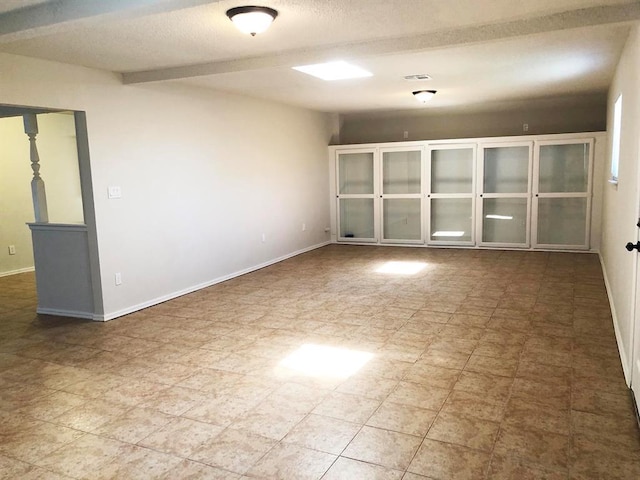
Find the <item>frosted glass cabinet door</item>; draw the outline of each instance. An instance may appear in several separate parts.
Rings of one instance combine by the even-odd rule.
[[[341,241],[368,242],[375,242],[378,230],[376,218],[378,214],[377,198],[378,190],[376,169],[378,161],[376,151],[363,149],[355,151],[337,151],[337,192],[338,238]]]
[[[421,218],[421,205],[422,199],[383,199],[383,232],[385,240],[419,240],[422,238],[421,231],[422,227]]]
[[[428,224],[428,242],[433,245],[474,245],[475,232],[475,177],[477,144],[446,144],[429,146],[429,160],[427,168],[428,180],[427,204],[429,217]]]
[[[481,232],[479,236],[480,243],[485,245],[526,248],[530,245],[531,170],[533,141],[500,145],[496,144],[483,146],[482,162],[479,169],[481,176],[479,199],[479,211],[478,226]]]
[[[420,150],[412,151],[393,151],[383,152],[382,159],[382,164],[383,194],[417,194],[421,193],[421,171],[422,167]]]
[[[431,155],[431,193],[445,194],[464,193],[472,193],[473,189],[473,174],[474,166],[473,162],[474,152],[474,148],[458,148],[454,149],[448,149],[432,150]]]
[[[587,198],[540,198],[538,201],[538,212],[537,241],[539,244],[560,245],[570,245],[575,246],[584,245],[586,241],[587,211]]]
[[[374,213],[374,198],[341,198],[339,201],[340,237],[350,239],[364,239],[375,240]]]
[[[430,204],[430,237],[432,241],[445,242],[459,242],[464,241],[468,242],[472,241],[473,203],[473,198],[433,198]]]
[[[584,249],[589,248],[589,238],[588,234],[591,205],[591,168],[593,149],[593,139],[586,140],[542,141],[537,145],[534,166],[534,186],[533,221],[534,247]]]
[[[373,152],[365,152],[363,153],[342,153],[338,155],[338,162],[339,166],[338,170],[338,193],[347,195],[356,194],[374,194],[374,156]]]
[[[541,145],[539,151],[539,174],[538,189],[539,193],[587,192],[588,186],[590,158],[589,151],[589,143],[574,143],[576,144],[552,145]]]
[[[380,202],[381,230],[382,242],[391,243],[423,243],[422,211],[423,200],[422,189],[423,153],[425,148],[408,146],[406,147],[386,147],[380,149],[381,166],[380,170],[381,178],[380,184],[381,188]]]
[[[484,154],[483,193],[527,193],[529,188],[529,170],[530,146],[497,147],[485,148]]]
[[[487,243],[512,244],[526,244],[527,240],[527,222],[528,198],[484,198],[482,208],[483,215],[482,222],[482,242]]]

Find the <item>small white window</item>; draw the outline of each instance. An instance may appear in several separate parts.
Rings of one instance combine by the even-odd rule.
[[[621,131],[622,111],[622,94],[617,99],[614,105],[613,127],[612,136],[611,172],[611,177],[610,182],[616,184],[618,181],[618,174],[620,151]]]

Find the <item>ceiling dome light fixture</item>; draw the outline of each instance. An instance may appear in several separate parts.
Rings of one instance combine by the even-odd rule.
[[[277,16],[278,12],[272,8],[260,6],[244,6],[232,8],[225,13],[228,17],[240,31],[254,36],[259,33],[266,31]]]
[[[422,103],[425,103],[433,97],[437,92],[436,90],[418,90],[420,91],[416,91],[412,92],[415,98]]]

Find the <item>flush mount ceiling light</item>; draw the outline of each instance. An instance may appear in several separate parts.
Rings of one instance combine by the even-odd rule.
[[[230,9],[225,13],[228,17],[240,31],[254,36],[258,33],[265,32],[277,16],[278,12],[272,8],[259,6],[243,6]]]
[[[415,98],[422,103],[425,103],[433,97],[437,92],[436,90],[418,90],[420,91],[416,91],[412,92]]]
[[[373,74],[357,66],[348,63],[344,61],[334,61],[325,63],[292,67],[293,69],[316,77],[328,81],[368,77],[373,76]]]

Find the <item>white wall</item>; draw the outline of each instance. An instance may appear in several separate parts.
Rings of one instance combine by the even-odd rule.
[[[329,241],[324,229],[329,226],[328,177],[325,161],[331,130],[328,116],[278,104],[179,85],[123,86],[115,74],[10,55],[0,55],[0,102],[86,111],[91,161],[105,318],[110,318],[236,273]],[[121,186],[122,199],[107,199],[107,186]],[[115,287],[114,273],[121,272],[123,285]],[[260,241],[264,232],[267,242]]]
[[[640,28],[636,25],[629,37],[618,65],[609,93],[608,124],[610,143],[613,120],[613,105],[618,95],[623,94],[621,143],[618,186],[605,184],[604,189],[602,240],[601,253],[609,290],[621,357],[627,380],[631,363],[633,333],[635,260],[637,254],[630,254],[623,248],[627,242],[636,240],[639,231],[636,225],[640,212],[638,201],[639,175],[640,101],[639,91],[640,79]],[[607,171],[610,172],[611,152],[611,145],[609,143]]]

